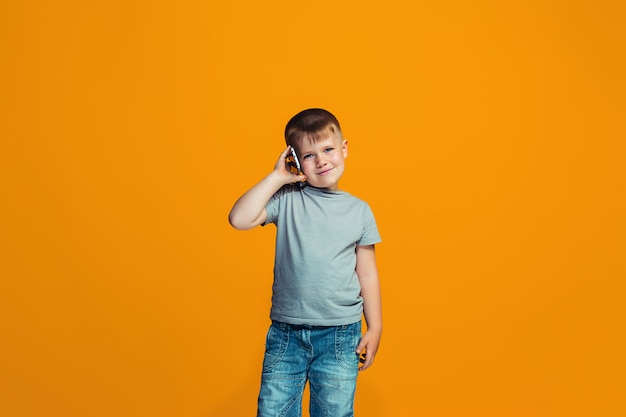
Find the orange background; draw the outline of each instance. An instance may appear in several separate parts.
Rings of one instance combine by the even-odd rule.
[[[626,274],[625,130],[625,7],[622,1],[549,1],[322,2],[19,1],[0,5],[1,48],[0,181],[0,414],[4,416],[106,416],[197,417],[254,415],[268,314],[273,256],[273,227],[240,233],[228,227],[227,214],[235,199],[270,170],[283,147],[282,131],[287,119],[301,109],[317,105],[337,114],[351,147],[343,188],[371,203],[384,241],[377,249],[384,300],[385,333],[375,366],[360,376],[356,407],[359,416],[569,416],[625,416],[624,278]]]

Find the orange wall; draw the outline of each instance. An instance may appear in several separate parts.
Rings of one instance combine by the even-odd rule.
[[[324,106],[338,115],[351,146],[343,188],[370,202],[385,241],[377,248],[384,296],[385,333],[375,366],[360,376],[356,405],[359,417],[624,416],[624,287],[626,247],[624,149],[626,109],[624,3],[620,1],[537,1],[347,2],[322,0],[315,2],[23,1],[1,6],[0,127],[0,414],[4,416],[104,416],[197,417],[254,415],[270,296],[273,228],[238,233],[227,225],[226,215],[237,197],[270,170],[283,147],[282,128],[289,117],[305,107]]]

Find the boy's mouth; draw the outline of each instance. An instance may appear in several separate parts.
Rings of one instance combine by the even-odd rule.
[[[317,175],[323,176],[328,174],[329,172],[333,170],[333,168],[330,168],[323,171],[320,171]]]

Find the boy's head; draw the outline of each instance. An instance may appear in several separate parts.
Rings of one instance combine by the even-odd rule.
[[[343,137],[338,120],[328,111],[317,108],[302,111],[293,117],[287,124],[285,131],[286,144],[294,147],[299,158],[303,172],[307,177],[307,182],[314,187],[334,190],[338,190],[338,182],[343,174],[345,166],[344,161],[348,154],[347,149],[347,142]]]
[[[332,135],[342,138],[341,128],[337,119],[334,115],[326,110],[319,108],[313,108],[304,110],[292,117],[287,124],[285,130],[285,140],[287,144],[294,147],[297,151],[305,140],[311,143],[315,143]]]

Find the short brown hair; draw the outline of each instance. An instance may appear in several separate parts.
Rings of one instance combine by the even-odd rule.
[[[301,111],[290,119],[285,128],[285,140],[287,145],[294,146],[299,145],[302,141],[305,138],[314,143],[329,136],[329,133],[337,133],[341,136],[341,129],[338,120],[333,114],[326,110],[319,108],[312,108]]]

